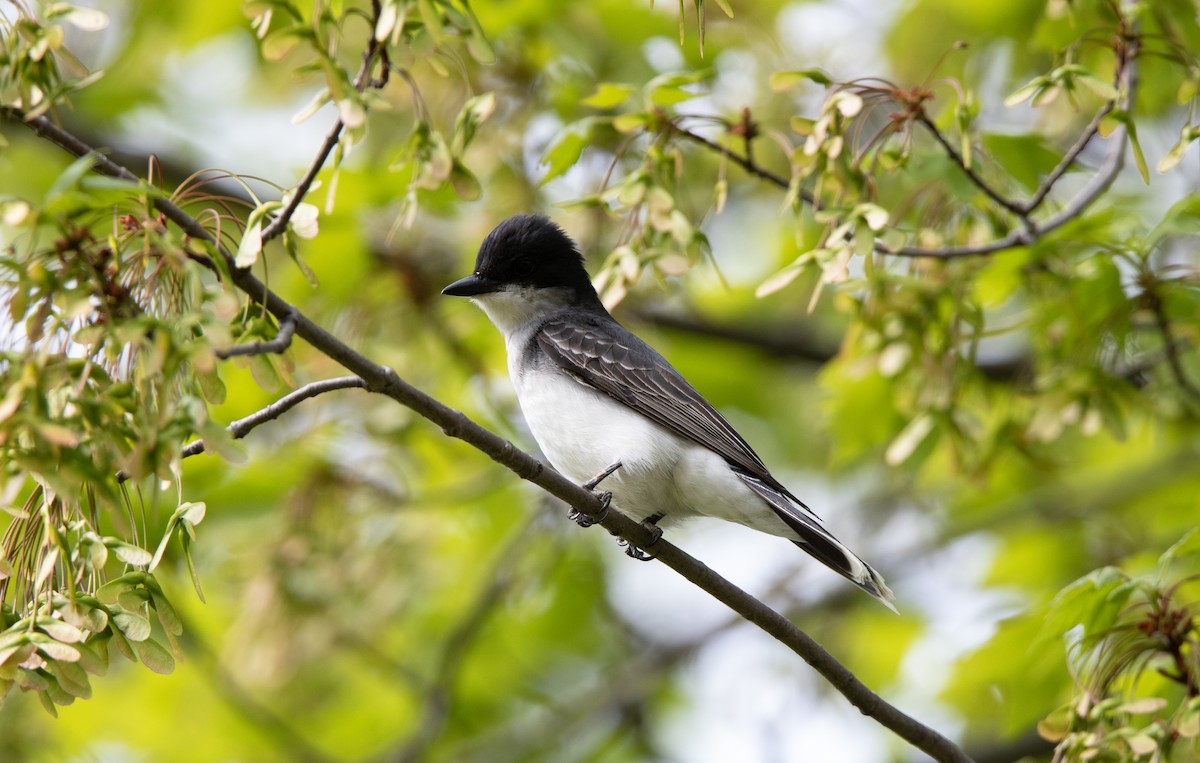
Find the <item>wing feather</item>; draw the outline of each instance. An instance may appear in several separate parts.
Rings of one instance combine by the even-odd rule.
[[[877,598],[894,611],[893,595],[880,575],[828,532],[812,512],[770,474],[759,457],[730,424],[660,355],[630,332],[589,315],[572,315],[570,320],[552,319],[541,326],[534,336],[538,346],[557,366],[679,436],[705,447],[724,458],[737,476],[799,536],[794,542],[809,554]]]
[[[609,325],[602,327],[590,316],[572,316],[570,320],[553,319],[542,325],[535,335],[536,343],[558,366],[679,436],[692,441],[718,454],[734,467],[799,504],[805,505],[773,477],[756,453],[719,412],[652,348],[624,329],[614,333]]]

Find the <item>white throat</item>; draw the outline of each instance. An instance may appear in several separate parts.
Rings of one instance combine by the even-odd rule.
[[[480,307],[495,326],[508,338],[532,321],[569,308],[572,303],[572,292],[565,288],[539,288],[507,285],[498,291],[475,296],[470,299]]]

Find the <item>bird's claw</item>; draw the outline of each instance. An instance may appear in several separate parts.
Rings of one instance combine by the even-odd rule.
[[[623,540],[619,541],[621,544],[626,546],[625,553],[629,557],[639,561],[651,561],[657,558],[658,552],[648,553],[648,551],[652,550],[664,533],[654,522],[647,520],[642,523],[643,527],[645,528],[652,534],[653,538],[650,543],[646,545],[645,549],[633,545]]]
[[[586,528],[603,521],[607,515],[612,498],[612,493],[607,491],[596,494],[601,502],[601,508],[595,515],[590,516],[573,508],[569,511],[568,518],[575,522],[580,526]],[[604,469],[582,485],[584,489],[594,492],[595,488],[605,479],[621,468],[623,462],[617,461]]]
[[[605,491],[597,495],[602,505],[600,511],[592,517],[572,507],[567,517],[582,527],[586,528],[603,521],[606,517],[612,500],[612,495],[610,491]]]
[[[584,489],[592,491],[605,479],[621,468],[623,464],[621,461],[617,461],[604,469],[582,485]]]

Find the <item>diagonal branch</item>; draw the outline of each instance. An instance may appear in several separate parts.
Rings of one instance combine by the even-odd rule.
[[[240,716],[242,721],[251,725],[262,734],[278,749],[288,753],[288,759],[302,763],[334,763],[337,759],[329,756],[316,745],[308,740],[284,718],[274,712],[270,707],[256,699],[221,662],[210,645],[189,626],[188,648],[190,652],[199,654],[203,662],[207,663],[207,670],[201,671],[218,697]]]
[[[1123,38],[1118,43],[1116,82],[1122,96],[1118,103],[1110,103],[1100,110],[1077,141],[1069,150],[1031,198],[1018,208],[1026,227],[993,241],[956,247],[929,249],[917,247],[890,247],[877,239],[875,250],[880,253],[906,257],[928,257],[942,259],[989,254],[1017,246],[1027,246],[1080,216],[1113,184],[1123,165],[1125,152],[1129,139],[1129,127],[1123,122],[1109,138],[1109,150],[1103,162],[1089,182],[1055,214],[1042,221],[1033,221],[1027,216],[1043,203],[1054,186],[1096,134],[1103,119],[1115,110],[1128,113],[1134,101],[1137,82],[1135,62],[1139,46],[1136,38]]]
[[[1061,158],[1058,164],[1043,180],[1040,186],[1030,198],[1020,205],[1022,210],[1027,213],[1034,211],[1041,205],[1058,181],[1075,162],[1084,149],[1099,132],[1102,122],[1114,110],[1114,102],[1109,102],[1094,115],[1091,121],[1080,135],[1076,141]],[[1128,103],[1133,103],[1131,97]],[[1117,87],[1121,86],[1118,80]]]
[[[1200,387],[1190,379],[1184,367],[1180,353],[1179,343],[1174,336],[1162,299],[1157,292],[1148,292],[1145,296],[1155,320],[1156,327],[1161,335],[1164,345],[1164,351],[1167,363],[1176,382],[1182,390],[1192,397],[1194,401],[1200,402]]]
[[[429,749],[442,733],[450,716],[453,689],[466,653],[478,636],[487,618],[495,609],[514,582],[514,569],[524,554],[534,529],[541,521],[535,514],[521,529],[516,532],[487,572],[482,576],[483,586],[461,620],[445,639],[435,670],[435,674],[421,701],[422,714],[416,728],[404,745],[391,756],[392,763],[416,763],[427,758]]]
[[[1133,103],[1136,89],[1136,61],[1139,45],[1136,36],[1123,36],[1117,43],[1115,85],[1121,96],[1119,100],[1107,102],[1098,112],[1029,199],[1021,201],[1006,197],[988,183],[966,163],[961,155],[922,110],[914,118],[927,129],[971,182],[994,202],[1018,217],[1023,226],[995,240],[959,246],[928,248],[908,246],[892,247],[877,239],[874,248],[877,253],[899,257],[947,259],[991,254],[1020,246],[1028,246],[1078,217],[1110,187],[1122,168],[1125,150],[1129,139],[1129,129],[1124,122],[1109,136],[1110,146],[1106,157],[1088,184],[1056,213],[1041,221],[1033,219],[1032,214],[1042,206],[1053,189],[1099,132],[1102,121],[1115,112],[1128,113]],[[668,121],[669,130],[728,158],[751,174],[786,190],[792,187],[788,179],[757,165],[749,155],[739,155],[718,143]],[[812,206],[815,202],[811,193],[801,188],[800,197]]]
[[[267,354],[281,354],[290,346],[296,327],[294,315],[287,315],[279,323],[278,332],[273,339],[215,350],[216,356],[221,359],[226,359],[237,356],[243,356]]]
[[[755,326],[716,322],[701,316],[640,306],[633,309],[633,319],[644,323],[693,335],[732,343],[762,351],[772,359],[798,360],[819,364],[827,363],[836,357],[839,350],[838,345],[800,327],[779,325]],[[1025,355],[1012,355],[1005,357],[976,360],[975,367],[983,376],[993,381],[1005,383],[1018,382],[1031,374],[1031,359]]]
[[[795,652],[861,711],[941,763],[971,763],[969,757],[954,742],[882,699],[795,624],[719,575],[698,560],[614,508],[606,510],[600,499],[507,441],[400,378],[396,372],[361,355],[265,286],[249,269],[237,269],[229,252],[196,220],[166,198],[153,197],[153,206],[190,236],[208,243],[222,259],[233,284],[280,319],[294,313],[297,335],[359,377],[366,389],[389,397],[439,426],[446,435],[465,441],[501,465],[586,514],[610,532],[638,548],[655,547],[658,560]],[[26,120],[21,110],[9,107],[1,112],[9,119],[19,119],[40,134],[77,155],[96,155],[95,171],[138,183],[132,172],[99,154],[43,117]]]
[[[366,383],[362,378],[355,376],[345,376],[309,383],[299,388],[262,409],[250,415],[229,424],[227,430],[234,439],[241,439],[258,426],[276,419],[300,403],[306,400],[329,391],[352,388],[366,388]],[[196,440],[185,446],[181,453],[181,458],[186,458],[206,452],[204,440]]]
[[[672,122],[667,122],[668,129],[678,135],[708,148],[720,154],[741,167],[750,174],[768,181],[784,190],[788,190],[791,186],[791,180],[759,165],[748,152],[744,155],[740,155],[724,146],[701,135],[684,128]],[[798,192],[800,196],[806,203],[813,205],[815,200],[810,191],[802,188]],[[747,150],[750,145],[750,139],[747,135],[746,140]]]
[[[1017,216],[1027,227],[1031,225],[1029,214],[1032,208],[1020,202],[1010,199],[995,189],[968,163],[960,152],[955,148],[922,108],[917,113],[915,118],[917,122],[926,128],[958,168],[974,185],[995,203]]]
[[[261,239],[263,245],[282,233],[314,182],[316,177],[340,139],[345,125],[340,115],[329,130],[312,163],[300,181],[290,193],[286,204],[277,216],[262,230]],[[370,78],[370,73],[376,59],[382,56],[384,60],[382,79],[378,84],[382,85],[386,80],[388,70],[384,43],[372,34],[361,66],[353,82],[354,89],[361,94],[368,85],[377,85]],[[379,4],[377,0],[373,4],[371,24],[373,30],[379,16]]]

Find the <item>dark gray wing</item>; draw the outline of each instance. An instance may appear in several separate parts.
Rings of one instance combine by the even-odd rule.
[[[763,462],[731,425],[677,372],[657,352],[617,324],[586,313],[544,323],[535,334],[536,344],[557,366],[679,436],[692,441],[720,455],[747,486],[765,502],[800,538],[794,542],[809,554],[877,598],[895,612],[892,593],[880,575],[827,531],[804,504],[769,474]]]
[[[679,436],[692,441],[720,455],[736,470],[781,493],[800,505],[805,506],[771,475],[757,454],[723,417],[659,354],[635,336],[614,323],[587,314],[572,316],[568,319],[553,319],[542,325],[535,335],[536,343],[558,366]]]

